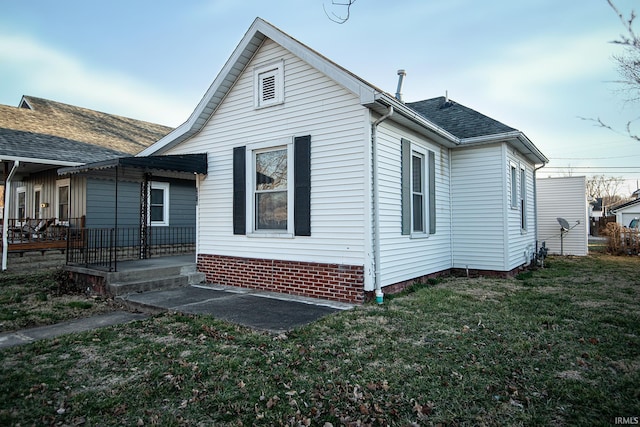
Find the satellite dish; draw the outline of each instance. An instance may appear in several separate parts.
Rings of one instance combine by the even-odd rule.
[[[570,228],[570,226],[567,220],[559,217],[557,220],[560,225],[565,232],[569,230]]]
[[[563,218],[558,217],[557,220],[561,227],[560,235],[561,241],[561,254],[563,257],[563,242],[564,234],[565,234],[570,230],[570,226],[567,220]]]

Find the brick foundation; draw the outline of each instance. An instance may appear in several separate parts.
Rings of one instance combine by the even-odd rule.
[[[199,254],[197,260],[198,270],[206,275],[206,281],[210,283],[230,286],[245,287],[269,291],[359,304],[364,302],[364,266],[303,262],[235,257],[216,255]]]
[[[420,283],[425,282],[429,279],[450,275],[450,270],[449,269],[429,274],[410,279],[386,286],[382,288],[382,293],[392,295],[403,291],[410,286],[416,283]],[[369,291],[365,293],[365,301],[370,301],[375,299],[375,291]]]

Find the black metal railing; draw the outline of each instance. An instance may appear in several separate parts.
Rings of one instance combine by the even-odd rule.
[[[140,227],[124,227],[122,228],[87,228],[73,229],[67,241],[67,265],[75,265],[117,271],[117,263],[121,261],[191,253],[195,252],[195,227],[150,227],[146,229],[146,234],[141,232]]]

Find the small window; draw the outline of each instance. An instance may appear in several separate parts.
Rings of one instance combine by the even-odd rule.
[[[26,217],[26,187],[18,187],[16,191],[16,216],[19,221],[23,221]]]
[[[42,202],[41,200],[42,188],[41,186],[35,186],[34,189],[34,205],[33,210],[34,208],[33,216],[35,219],[39,219],[42,217],[41,212],[41,206],[40,206]]]
[[[526,172],[525,168],[520,168],[520,206],[521,228],[522,230],[526,230],[527,226],[526,209],[526,201],[527,197],[526,186]]]
[[[149,221],[152,226],[169,226],[169,183],[163,182],[150,182],[149,199]]]
[[[284,83],[283,60],[274,64],[259,67],[254,70],[255,107],[260,108],[273,105],[281,104],[284,100]]]
[[[254,196],[255,216],[255,230],[287,231],[288,227],[288,159],[287,146],[274,149],[255,152],[254,160],[255,170]]]
[[[510,185],[511,189],[510,200],[510,205],[512,209],[517,209],[518,205],[518,199],[517,188],[518,190],[517,181],[517,169],[515,165],[511,163],[510,168]]]
[[[67,179],[56,181],[56,215],[58,223],[68,224],[70,213],[70,181],[71,180]]]

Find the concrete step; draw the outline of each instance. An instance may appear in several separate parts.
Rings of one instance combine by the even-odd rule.
[[[196,264],[187,264],[185,265],[180,265],[158,266],[109,273],[107,279],[107,283],[119,283],[141,281],[147,279],[151,276],[159,278],[191,274],[196,272]]]
[[[175,276],[150,278],[143,280],[111,283],[107,284],[107,291],[110,295],[119,296],[134,293],[171,289],[179,287],[189,286],[189,276],[175,275]]]
[[[126,295],[127,294],[157,290],[163,290],[187,286],[200,284],[205,282],[205,273],[197,272],[195,264],[178,267],[170,267],[147,269],[143,272],[120,274],[118,278],[122,280],[108,282],[106,286],[108,293],[114,296]],[[109,278],[113,279],[113,276]]]

